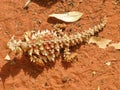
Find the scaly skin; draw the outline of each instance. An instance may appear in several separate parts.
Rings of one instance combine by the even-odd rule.
[[[63,33],[61,29],[57,30],[58,31],[53,30],[53,31],[46,30],[39,32],[41,31],[33,31],[25,32],[22,39],[20,40],[15,40],[13,36],[9,41],[8,44],[7,44],[11,51],[11,52],[15,52],[16,54],[25,55],[27,54],[31,61],[36,63],[37,64],[41,65],[39,66],[43,66],[48,62],[54,62],[56,57],[58,57],[60,54],[61,49],[64,49],[64,61],[67,62],[71,62],[72,60],[70,56],[71,56],[69,50],[70,52],[70,47],[73,46],[77,45],[83,42],[87,42],[89,38],[99,32],[105,27],[106,23],[106,18],[104,18],[104,19],[101,23],[97,25],[92,28],[89,28],[89,30],[87,30],[81,33],[78,33],[74,35],[67,35]]]

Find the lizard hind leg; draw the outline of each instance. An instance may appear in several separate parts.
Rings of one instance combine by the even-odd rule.
[[[69,47],[68,47],[64,49],[64,53],[63,58],[64,56],[64,62],[69,62],[67,63],[72,62],[76,59],[77,55],[76,53],[71,53]]]
[[[33,54],[30,58],[30,61],[37,64],[38,65],[42,67],[46,66],[45,65],[45,64],[42,59],[37,57],[34,55]]]

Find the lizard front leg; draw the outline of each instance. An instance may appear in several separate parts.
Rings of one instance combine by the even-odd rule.
[[[59,36],[61,37],[64,36],[63,30],[65,30],[66,26],[66,24],[55,24],[53,27],[53,31]]]

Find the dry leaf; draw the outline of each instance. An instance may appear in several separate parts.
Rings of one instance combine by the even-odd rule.
[[[111,41],[111,40],[100,37],[97,37],[93,36],[89,39],[88,43],[94,43],[100,47],[98,48],[106,48],[106,47]]]
[[[8,61],[12,60],[11,59],[9,55],[7,54],[4,59]]]
[[[116,49],[120,49],[120,41],[119,43],[115,43],[108,45],[111,46],[112,46]]]
[[[83,13],[75,11],[71,11],[73,12],[69,12],[61,14],[53,14],[49,15],[49,17],[53,17],[56,18],[65,22],[74,22],[80,19],[83,14]]]

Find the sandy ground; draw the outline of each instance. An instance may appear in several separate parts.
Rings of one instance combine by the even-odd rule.
[[[84,44],[76,48],[72,52],[77,53],[78,60],[70,65],[61,63],[61,57],[57,58],[55,63],[50,65],[44,68],[37,67],[28,61],[25,57],[19,60],[14,63],[8,63],[3,59],[8,52],[7,43],[10,38],[14,35],[18,38],[21,37],[24,32],[30,30],[42,30],[47,29],[51,30],[54,24],[59,23],[64,23],[57,20],[48,19],[48,15],[54,13],[61,13],[69,11],[79,11],[83,13],[81,20],[73,23],[66,23],[66,28],[65,32],[75,33],[76,32],[80,32],[89,28],[99,23],[102,17],[107,16],[108,21],[106,26],[103,31],[98,34],[98,35],[108,39],[110,39],[114,42],[120,42],[120,4],[114,4],[113,0],[83,0],[81,3],[81,0],[33,0],[30,4],[28,9],[26,10],[22,8],[26,0],[0,0],[0,56],[0,90],[120,90],[120,51],[115,49],[111,47],[105,49],[101,49],[97,46],[92,44]],[[110,67],[105,64],[106,62],[111,62]]]

